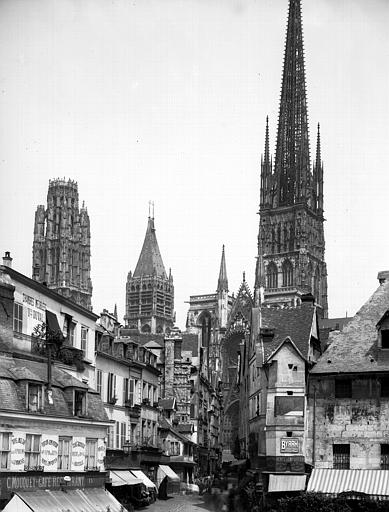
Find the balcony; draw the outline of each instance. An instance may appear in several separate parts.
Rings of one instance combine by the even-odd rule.
[[[141,405],[137,404],[132,404],[134,405],[129,405],[129,414],[130,418],[139,419],[141,414]]]
[[[51,352],[51,356],[53,360],[59,361],[69,366],[75,366],[79,372],[85,370],[84,355],[84,351],[72,346],[65,343],[58,348],[52,348]],[[46,346],[38,339],[31,337],[31,352],[44,357],[48,357],[48,352]]]

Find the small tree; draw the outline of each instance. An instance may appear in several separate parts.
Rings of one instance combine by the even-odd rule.
[[[51,367],[52,355],[57,357],[63,341],[63,333],[59,330],[52,330],[47,323],[42,322],[41,324],[37,324],[34,328],[31,336],[37,352],[43,355],[47,356],[47,360],[48,366],[47,373],[48,389],[51,390]]]

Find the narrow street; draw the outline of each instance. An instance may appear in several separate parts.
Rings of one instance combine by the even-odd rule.
[[[144,510],[148,512],[203,512],[210,511],[213,509],[205,503],[203,497],[198,495],[175,495],[166,500],[158,500]]]

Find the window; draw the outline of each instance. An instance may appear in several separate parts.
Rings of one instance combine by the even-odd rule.
[[[134,404],[135,392],[135,383],[134,379],[130,379],[129,382],[129,391],[128,396],[129,404],[132,406]]]
[[[113,449],[114,447],[114,428],[113,426],[109,426],[108,428],[108,432],[107,447]]]
[[[74,392],[74,415],[77,416],[85,416],[86,414],[86,391],[76,390]]]
[[[23,328],[23,305],[15,302],[14,305],[14,328],[13,326],[14,331],[18,332],[22,332]]]
[[[0,432],[0,470],[5,469],[9,469],[10,467],[10,445],[11,433]]]
[[[277,267],[274,262],[270,262],[267,268],[267,287],[270,288],[277,288],[278,286],[278,272]]]
[[[388,470],[389,468],[389,444],[381,444],[381,463],[380,468],[383,469]]]
[[[42,386],[37,384],[27,383],[27,407],[28,411],[33,412],[37,412],[41,410],[43,406],[42,397]]]
[[[72,437],[59,437],[58,450],[58,470],[71,470],[71,449]]]
[[[123,449],[123,446],[126,441],[127,437],[127,427],[126,423],[121,423],[120,443],[120,448]]]
[[[100,398],[102,395],[102,370],[97,370],[96,377],[96,387],[98,394],[99,392]]]
[[[333,446],[333,469],[350,469],[350,445],[346,444],[337,444]]]
[[[286,260],[283,264],[282,269],[283,283],[283,287],[288,287],[293,285],[293,267],[290,261]]]
[[[180,443],[175,441],[171,441],[170,444],[170,455],[180,455]]]
[[[336,379],[335,382],[335,398],[351,398],[352,396],[352,383],[351,379]]]
[[[84,356],[86,356],[87,350],[88,332],[88,328],[83,326],[81,326],[81,350],[83,350]]]
[[[96,469],[96,465],[97,443],[97,439],[86,439],[86,448],[85,465],[85,469],[88,470]]]
[[[25,470],[37,469],[40,465],[40,450],[41,436],[37,434],[26,434],[25,455]]]
[[[116,449],[119,449],[120,447],[120,424],[119,422],[115,422],[116,434]]]
[[[123,405],[125,405],[127,400],[128,400],[129,394],[129,380],[128,378],[124,378],[123,381]]]
[[[384,349],[389,349],[389,329],[382,329],[381,332],[381,347]]]
[[[108,376],[107,398],[107,403],[114,403],[116,402],[115,397],[116,399],[116,377],[113,373],[109,373]]]
[[[69,343],[71,346],[75,346],[76,338],[76,325],[74,322],[70,322],[69,324],[68,335]]]

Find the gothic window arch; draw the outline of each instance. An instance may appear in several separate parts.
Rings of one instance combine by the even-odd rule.
[[[288,287],[293,285],[293,266],[290,260],[286,260],[283,262],[282,269],[282,274],[283,282],[282,286],[284,287]]]
[[[142,332],[145,333],[150,333],[151,331],[151,329],[149,325],[148,324],[144,324],[141,329]]]
[[[278,270],[276,265],[274,262],[270,262],[268,266],[267,267],[267,287],[270,288],[277,288],[278,286]]]

